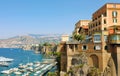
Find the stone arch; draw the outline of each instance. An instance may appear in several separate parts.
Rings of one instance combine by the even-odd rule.
[[[104,72],[103,76],[113,76],[111,75],[111,71],[110,67],[106,67],[104,71]]]
[[[116,76],[116,71],[114,62],[111,56],[108,62],[107,66],[104,71],[103,75],[106,76]]]
[[[99,68],[99,59],[97,55],[93,54],[91,55],[90,55],[89,59],[89,63],[91,67],[94,67]]]

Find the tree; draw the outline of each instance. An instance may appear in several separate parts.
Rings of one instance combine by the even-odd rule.
[[[77,34],[73,34],[73,39],[77,40],[78,41],[83,41],[85,39],[85,35]]]
[[[50,46],[52,45],[47,42],[46,42],[42,45],[45,46]]]

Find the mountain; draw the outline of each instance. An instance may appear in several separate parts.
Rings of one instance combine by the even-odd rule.
[[[29,35],[21,36],[16,36],[11,38],[5,39],[0,40],[0,47],[3,48],[17,48],[27,45],[38,44],[42,44],[46,42],[50,42],[51,44],[51,42],[58,43],[60,42],[62,34],[27,34]]]

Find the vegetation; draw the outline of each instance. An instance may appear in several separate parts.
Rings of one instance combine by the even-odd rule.
[[[46,42],[42,45],[45,46],[52,46],[50,43]]]
[[[92,67],[88,73],[88,75],[86,76],[100,76],[100,70],[98,68],[94,67]]]
[[[50,52],[45,56],[49,58],[52,56],[56,58],[57,64],[57,72],[58,70],[57,75],[59,76],[60,74],[60,66],[61,54],[60,52],[53,52],[55,51],[51,52],[53,51]],[[53,71],[51,74],[51,71],[49,76],[57,76],[55,75],[50,75],[53,74]]]
[[[77,34],[73,34],[73,39],[77,40],[78,41],[83,41],[85,39],[85,35]]]
[[[55,72],[48,72],[47,76],[57,76],[59,75]]]

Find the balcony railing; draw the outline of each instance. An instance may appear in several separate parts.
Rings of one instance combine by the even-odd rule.
[[[112,34],[114,35],[110,35],[109,38],[109,43],[112,44],[120,44],[120,34]]]

